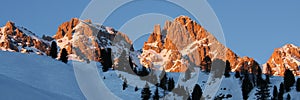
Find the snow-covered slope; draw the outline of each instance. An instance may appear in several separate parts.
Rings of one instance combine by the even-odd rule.
[[[59,94],[53,93],[49,91],[42,90],[31,86],[22,82],[16,80],[5,76],[4,75],[0,75],[0,89],[1,87],[0,94],[1,94],[0,99],[3,100],[40,100],[72,100],[72,98]]]
[[[0,79],[1,83],[7,84],[6,81],[11,83],[10,87],[14,87],[14,86],[22,83],[22,86],[18,86],[14,89],[26,89],[18,91],[22,94],[31,94],[32,90],[32,95],[40,92],[40,95],[46,97],[40,97],[38,98],[53,99],[50,97],[55,95],[54,94],[61,97],[68,98],[75,100],[81,100],[85,98],[81,92],[77,84],[73,70],[72,66],[53,59],[49,57],[33,54],[23,54],[19,53],[11,52],[0,51],[0,75],[4,76],[11,79],[8,80],[4,79]],[[0,89],[1,93],[2,92],[8,91],[4,89]],[[9,81],[11,80],[17,80],[15,81]],[[15,90],[10,90],[13,91]],[[23,96],[26,97],[28,96]]]

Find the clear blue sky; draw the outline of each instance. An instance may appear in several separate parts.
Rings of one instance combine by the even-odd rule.
[[[292,43],[300,47],[300,5],[300,0],[253,0],[249,1],[233,0],[208,0],[218,17],[224,32],[226,41],[226,45],[239,55],[242,56],[249,56],[255,58],[260,63],[264,63],[271,55],[274,49],[282,46],[287,43]],[[4,25],[9,20],[14,21],[17,25],[26,27],[30,30],[41,36],[43,34],[54,35],[57,30],[57,27],[63,22],[67,21],[71,18],[75,17],[79,17],[82,12],[89,2],[89,0],[7,0],[1,1],[0,12],[1,13],[0,20],[0,26]]]

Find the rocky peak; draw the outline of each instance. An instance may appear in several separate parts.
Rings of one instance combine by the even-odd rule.
[[[265,73],[269,72],[269,74],[281,76],[285,75],[284,74],[285,69],[290,69],[296,75],[300,75],[299,67],[300,65],[300,48],[292,44],[287,44],[280,48],[276,48],[271,56],[267,62],[264,66],[264,71]]]
[[[149,37],[148,41],[144,43],[143,51],[140,62],[147,67],[158,67],[163,68],[167,71],[174,72],[184,72],[187,68],[187,66],[192,66],[201,67],[206,65],[202,65],[204,61],[208,58],[212,60],[216,59],[220,59],[224,61],[227,60],[231,63],[232,71],[236,71],[245,70],[252,72],[253,67],[259,68],[259,66],[253,58],[245,57],[242,58],[238,56],[232,51],[219,42],[212,34],[208,32],[200,25],[187,16],[180,16],[171,21],[166,21],[163,30],[159,31],[160,27],[156,25],[153,32]],[[160,33],[162,34],[155,34]]]
[[[15,26],[15,23],[8,21],[4,26],[0,28],[0,46],[1,50],[8,51],[20,52],[25,53],[30,53],[45,54],[46,51],[47,53],[47,48],[49,48],[49,44],[43,40],[39,38],[35,34],[23,27],[21,27]]]

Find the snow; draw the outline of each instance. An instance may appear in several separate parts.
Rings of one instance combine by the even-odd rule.
[[[23,94],[30,94],[27,92],[31,90],[35,91],[39,90],[40,93],[41,91],[41,96],[44,96],[43,93],[48,95],[45,95],[45,97],[39,97],[47,99],[49,95],[51,99],[56,97],[52,97],[50,96],[54,94],[61,95],[61,97],[64,97],[69,98],[75,100],[81,100],[85,98],[81,92],[77,84],[74,74],[72,66],[63,63],[46,56],[42,56],[34,54],[25,54],[13,52],[10,52],[0,51],[0,62],[1,60],[0,67],[0,75],[10,78],[13,80],[19,81],[18,82],[14,84],[19,84],[19,82],[23,84],[24,84],[24,87],[16,87],[16,89],[20,88],[21,89],[26,89],[24,90],[17,90]],[[1,89],[0,91],[3,92],[8,91],[8,90]],[[29,86],[33,88],[33,89],[26,90]],[[33,95],[35,94],[34,92]],[[50,94],[47,93],[52,93]],[[26,97],[28,96],[23,96]]]
[[[60,94],[49,92],[51,91],[47,91],[36,88],[22,82],[8,77],[3,75],[0,75],[0,81],[1,79],[0,88],[1,88],[0,93],[1,94],[0,99],[3,100],[40,100],[72,100],[72,98]]]

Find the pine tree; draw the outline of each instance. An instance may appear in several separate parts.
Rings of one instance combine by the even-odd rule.
[[[141,92],[141,98],[144,100],[149,100],[151,95],[151,89],[150,91],[149,86],[147,82],[146,84],[142,91]]]
[[[123,90],[124,90],[128,87],[126,77],[125,79],[122,86],[123,86]]]
[[[169,78],[168,81],[168,91],[172,91],[173,90],[175,86],[175,82],[173,78]]]
[[[192,95],[192,100],[200,100],[201,96],[202,98],[202,92],[203,94],[201,87],[197,84],[196,84],[193,90]]]
[[[109,68],[113,67],[112,66],[111,53],[111,49],[109,48],[105,49],[101,49],[100,53],[101,51],[101,57],[100,55],[101,60],[102,61],[100,61],[103,67],[102,66],[102,71],[105,72],[109,70]]]
[[[165,90],[167,90],[167,78],[168,80],[165,70],[164,70],[161,72],[160,79],[161,77],[159,87],[160,87]]]
[[[129,64],[132,70],[134,70],[132,59],[129,55]]]
[[[66,49],[64,48],[63,48],[60,55],[60,59],[58,59],[65,63],[69,62],[68,61],[68,54]]]
[[[269,87],[267,83],[264,81],[262,82],[264,83],[262,83],[258,86],[257,93],[254,94],[256,95],[258,100],[268,100],[270,96],[269,90],[268,86]]]
[[[288,69],[286,69],[284,73],[284,84],[286,91],[290,91],[290,87],[294,85],[295,81],[295,78],[292,72],[293,71],[291,71]]]
[[[240,78],[240,72],[238,71],[235,72],[235,77],[238,78]]]
[[[226,61],[226,66],[224,75],[226,79],[227,78],[230,77],[231,67],[230,68],[230,63],[227,59]]]
[[[269,85],[270,83],[270,76],[269,75],[265,75],[266,79],[265,80]]]
[[[204,60],[203,58],[202,66],[204,66],[204,68],[201,69],[203,70],[204,69],[205,72],[210,72],[211,66],[211,62],[212,64],[211,58],[209,56],[205,56]]]
[[[138,87],[136,85],[135,90],[136,91],[138,91]]]
[[[272,100],[278,100],[278,91],[276,86],[274,86],[273,89],[273,96]]]
[[[50,52],[50,56],[54,59],[57,58],[57,53],[58,55],[57,50],[57,45],[55,41],[52,41],[51,46]]]
[[[159,100],[159,95],[158,86],[156,86],[156,89],[154,93],[153,100]]]
[[[251,82],[247,73],[245,73],[244,78],[242,84],[241,88],[242,86],[242,91],[243,99],[246,100],[247,100],[248,96],[248,95],[251,91],[253,88],[253,84]]]
[[[298,78],[296,84],[296,91],[300,92],[300,78]]]
[[[278,100],[283,100],[283,96],[285,88],[284,90],[284,84],[282,82],[280,85],[278,96]]]
[[[287,96],[287,99],[285,100],[291,100],[291,97],[289,93]]]

